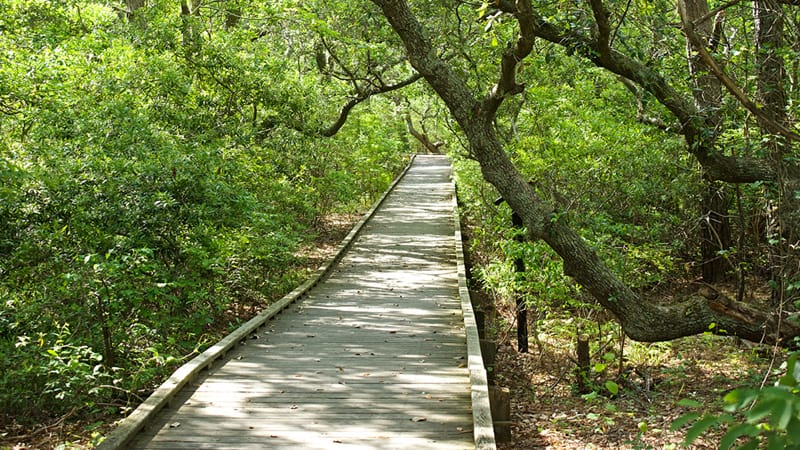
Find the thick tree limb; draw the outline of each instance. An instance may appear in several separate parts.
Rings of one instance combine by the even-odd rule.
[[[596,47],[601,55],[606,56],[610,54],[610,36],[611,30],[608,18],[609,14],[603,5],[602,0],[591,0],[589,1],[596,23],[596,30],[594,39],[597,43]]]
[[[483,110],[493,117],[506,96],[520,94],[524,89],[524,85],[518,84],[516,80],[517,65],[532,52],[534,42],[533,25],[531,19],[530,2],[518,2],[519,11],[515,15],[523,32],[519,34],[516,44],[508,48],[501,59],[501,68],[499,80],[490,93],[483,101]]]
[[[445,144],[442,142],[435,142],[431,141],[423,127],[423,131],[416,130],[412,120],[410,114],[406,114],[405,119],[408,131],[416,140],[422,144],[429,153],[440,153],[440,148]]]
[[[479,162],[484,178],[495,186],[527,228],[529,238],[543,240],[563,258],[565,272],[592,293],[601,305],[616,315],[626,333],[633,339],[645,341],[667,340],[708,331],[711,322],[731,334],[753,340],[778,340],[798,335],[800,329],[779,327],[769,314],[737,303],[728,303],[699,297],[678,303],[663,305],[650,302],[636,294],[613,274],[590,246],[555,213],[553,206],[544,201],[511,162],[492,126],[494,117],[477,108],[480,104],[459,74],[437,55],[425,31],[404,0],[372,0],[381,10],[405,45],[410,63],[425,79],[443,100],[468,139],[472,156]],[[518,0],[517,5],[530,8],[530,0]],[[504,70],[501,60],[500,74]]]

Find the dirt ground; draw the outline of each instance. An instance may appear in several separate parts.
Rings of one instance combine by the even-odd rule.
[[[680,399],[687,398],[700,402],[711,411],[720,406],[723,395],[735,387],[760,383],[774,361],[781,362],[781,354],[773,361],[773,349],[747,345],[731,339],[714,336],[696,336],[666,343],[646,344],[625,342],[622,362],[619,366],[619,344],[615,336],[591,336],[595,343],[592,364],[604,363],[603,355],[613,354],[615,358],[603,371],[595,374],[595,382],[601,387],[604,380],[612,380],[619,385],[619,395],[611,396],[601,388],[583,395],[576,392],[574,386],[575,348],[572,318],[566,314],[537,323],[538,341],[531,337],[529,353],[519,353],[516,348],[513,307],[492,301],[497,308],[494,324],[498,350],[494,371],[497,385],[509,388],[511,395],[511,418],[512,442],[498,445],[499,450],[558,449],[678,449],[683,441],[683,433],[670,431],[671,422],[689,410],[677,404]],[[22,427],[11,418],[0,418],[0,449],[18,450],[68,448],[91,448],[92,433],[104,433],[108,425],[98,425],[99,418],[81,418],[78,410],[33,428]],[[320,237],[314,247],[303,250],[309,272],[327,259],[358,217],[354,216],[336,216],[319,223]],[[714,449],[716,435],[699,438],[691,448]]]
[[[501,450],[522,449],[679,449],[684,439],[683,431],[670,432],[671,422],[690,410],[677,404],[682,399],[691,399],[701,403],[708,412],[719,412],[724,394],[737,387],[758,385],[770,368],[772,349],[748,346],[732,339],[708,335],[685,338],[670,342],[653,344],[626,343],[621,371],[617,359],[601,373],[596,374],[597,391],[582,395],[575,391],[575,344],[563,336],[548,333],[548,328],[564,328],[563,320],[539,324],[541,348],[532,343],[529,353],[522,354],[516,351],[516,335],[501,334],[495,369],[497,385],[510,388],[511,401],[512,442],[498,445]],[[719,435],[717,431],[699,439],[689,448],[714,450]],[[618,396],[612,396],[602,388],[603,380],[612,380],[620,386]],[[595,354],[591,363],[595,364],[603,358]],[[619,346],[611,352],[619,352]]]

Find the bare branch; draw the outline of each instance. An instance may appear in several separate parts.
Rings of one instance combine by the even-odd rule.
[[[327,42],[324,37],[320,36],[321,41],[324,47],[328,52],[332,60],[343,70],[346,75],[346,77],[339,78],[337,75],[336,78],[345,81],[350,81],[353,85],[354,88],[360,95],[361,89],[357,82],[358,78],[356,76],[340,59],[334,50]]]
[[[493,117],[506,96],[518,94],[524,90],[524,85],[516,83],[517,65],[532,52],[535,37],[533,20],[532,7],[530,0],[519,0],[514,15],[519,24],[520,30],[516,43],[505,51],[501,60],[500,75],[498,82],[492,89],[490,93],[483,101],[483,108],[489,116]]]
[[[442,142],[435,142],[431,141],[424,128],[424,125],[421,126],[422,130],[421,132],[415,129],[410,114],[407,113],[405,116],[406,126],[407,124],[407,129],[411,135],[415,138],[425,147],[428,152],[433,153],[440,153],[439,148],[445,144]]]
[[[649,116],[645,114],[645,107],[642,98],[642,93],[635,83],[628,79],[622,76],[618,76],[616,77],[630,93],[633,95],[636,100],[637,106],[636,120],[640,122],[657,128],[663,131],[677,133],[681,132],[682,128],[679,123],[669,124],[660,118]]]
[[[743,0],[732,0],[715,8],[711,10],[706,14],[692,21],[692,25],[696,26],[708,20],[716,15],[717,13],[722,12],[727,9],[740,3]]]
[[[372,96],[397,90],[412,84],[423,77],[418,73],[416,73],[407,79],[398,83],[391,85],[385,85],[361,92],[358,96],[352,99],[343,107],[337,120],[329,127],[319,133],[322,137],[333,137],[342,127],[345,124],[351,110],[360,103],[368,99]]]

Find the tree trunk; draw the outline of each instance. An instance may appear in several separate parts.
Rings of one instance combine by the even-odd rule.
[[[703,281],[712,283],[724,280],[730,267],[726,258],[721,255],[730,247],[732,239],[728,211],[729,202],[727,194],[723,186],[713,181],[707,172],[704,177],[705,187],[702,191],[700,228],[701,264]],[[697,54],[697,50],[687,38],[686,47],[688,64],[692,87],[692,93],[696,109],[705,119],[709,137],[701,141],[707,148],[704,153],[713,153],[721,119],[720,109],[722,104],[722,85]],[[693,30],[701,39],[708,49],[713,50],[720,40],[722,25],[724,21],[724,13],[717,14],[713,22],[709,18],[697,23],[700,19],[708,16],[709,10],[707,0],[679,0],[678,5],[681,17],[684,22],[696,23]]]
[[[145,5],[145,0],[125,0],[126,8],[126,15],[129,21],[133,20],[137,10],[143,8]]]
[[[774,286],[772,298],[773,307],[786,306],[797,297],[797,289],[788,289],[792,283],[800,282],[800,256],[796,251],[799,238],[798,227],[800,223],[800,201],[795,194],[800,188],[800,171],[796,162],[787,160],[787,156],[791,154],[791,144],[779,137],[769,135],[766,125],[759,122],[763,133],[767,135],[762,141],[762,146],[767,153],[778,176],[773,190],[775,198],[771,199],[767,211],[769,228],[766,235],[777,244],[770,245],[770,269]],[[783,58],[779,51],[783,44],[784,18],[780,5],[774,0],[755,0],[753,6],[756,51],[757,83],[757,99],[763,106],[768,118],[783,125],[789,125],[786,111],[787,97],[784,87],[785,71]]]
[[[773,314],[729,299],[713,291],[672,304],[657,304],[639,296],[617,278],[584,240],[561,219],[554,207],[542,199],[513,165],[495,132],[493,122],[497,109],[505,97],[522,91],[514,79],[518,63],[530,54],[533,42],[531,5],[529,1],[518,0],[516,4],[521,32],[516,45],[507,48],[502,58],[499,81],[481,101],[468,90],[470,85],[445,61],[439,57],[425,31],[404,0],[374,0],[405,45],[409,61],[445,103],[467,137],[471,157],[478,161],[484,178],[495,186],[514,211],[521,217],[528,231],[529,238],[543,240],[563,258],[565,272],[588,290],[601,305],[616,316],[628,336],[639,341],[661,341],[706,332],[712,323],[715,329],[753,341],[773,341],[800,335],[800,328],[785,320],[778,321]]]
[[[722,281],[728,278],[729,270],[733,267],[723,251],[731,248],[732,242],[730,221],[728,215],[729,199],[722,185],[715,181],[705,180],[706,189],[703,193],[701,204],[701,219],[700,223],[701,239],[701,270],[703,279],[707,284]]]

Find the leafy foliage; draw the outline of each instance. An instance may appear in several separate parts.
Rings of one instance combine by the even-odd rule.
[[[315,27],[303,28],[307,21],[323,25],[311,9],[296,17],[292,5],[273,4],[264,19],[224,27],[225,14],[201,9],[192,20],[180,17],[172,2],[152,1],[128,22],[104,2],[3,0],[0,30],[0,218],[0,414],[34,422],[78,409],[89,414],[123,410],[179,364],[211,343],[239,319],[291,289],[303,276],[297,251],[312,240],[322,217],[328,214],[359,211],[384,189],[403,163],[402,126],[377,118],[395,115],[393,103],[374,101],[333,139],[321,140],[314,131],[339,113],[336,105],[314,94],[320,75],[311,61]],[[343,97],[347,84],[330,82],[329,91]],[[287,21],[295,21],[288,39],[269,39],[280,35]],[[196,32],[190,46],[183,28],[188,22]]]
[[[690,412],[673,421],[672,428],[677,430],[685,425],[691,424],[686,431],[685,443],[689,445],[713,427],[725,427],[725,432],[719,443],[719,448],[725,450],[734,447],[741,449],[769,448],[784,449],[800,449],[800,390],[797,385],[800,378],[798,370],[798,353],[792,353],[782,366],[783,373],[773,385],[759,389],[745,388],[735,389],[724,396],[726,414],[709,414],[701,415],[695,412]],[[694,408],[701,407],[697,402],[682,400],[682,405]]]

